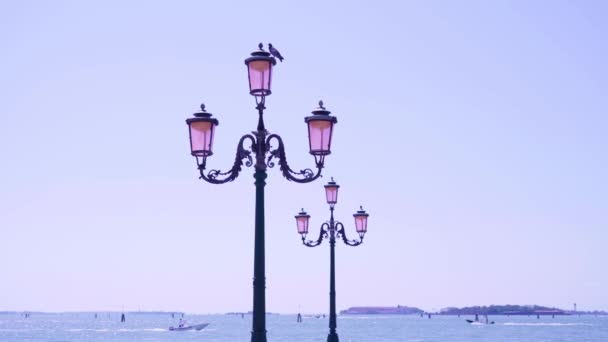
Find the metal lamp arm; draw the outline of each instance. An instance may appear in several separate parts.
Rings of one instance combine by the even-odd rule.
[[[256,140],[254,136],[250,134],[246,134],[241,137],[238,143],[234,164],[231,169],[225,172],[215,169],[209,170],[206,175],[204,171],[206,167],[206,156],[198,166],[200,173],[200,178],[212,184],[221,184],[232,181],[237,178],[242,169],[243,159],[248,159],[244,164],[248,167],[253,165],[251,150],[254,150],[256,144]],[[247,139],[251,140],[251,145],[249,149],[246,149],[243,145]]]
[[[278,147],[275,149],[270,151],[270,156],[268,157],[266,162],[268,167],[271,168],[275,166],[275,164],[272,160],[273,158],[277,158],[280,169],[284,177],[291,181],[299,183],[306,183],[311,182],[320,177],[324,162],[324,158],[322,157],[315,161],[317,170],[315,174],[309,167],[298,172],[293,171],[289,166],[287,162],[284,145],[281,137],[276,134],[271,134],[266,139],[266,146],[270,147],[270,142],[272,139],[276,139],[278,143]]]
[[[321,244],[323,240],[323,239],[328,237],[329,224],[324,222],[321,226],[320,232],[319,236],[317,240],[310,240],[306,241],[305,236],[302,236],[302,241],[305,246],[310,247],[315,247]]]
[[[360,235],[360,240],[351,240],[347,238],[343,224],[341,222],[337,222],[336,224],[336,228],[338,228],[337,233],[337,237],[342,239],[345,244],[351,246],[357,246],[363,243],[363,235]]]

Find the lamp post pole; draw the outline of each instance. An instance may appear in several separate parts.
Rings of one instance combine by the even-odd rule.
[[[266,342],[265,301],[265,230],[265,202],[264,193],[267,175],[266,168],[266,164],[264,159],[266,146],[259,145],[256,155],[255,171],[254,175],[256,192],[255,205],[254,255],[253,297],[252,330],[252,341]],[[259,117],[258,126],[256,134],[258,141],[265,141],[267,133],[264,126],[263,117],[264,103],[258,103]]]
[[[275,58],[263,49],[263,45],[259,43],[259,50],[254,52],[245,61],[248,71],[250,94],[255,97],[258,113],[258,128],[250,134],[243,135],[238,142],[234,164],[230,170],[224,172],[217,169],[207,170],[207,158],[213,154],[212,150],[215,131],[220,122],[205,110],[205,105],[201,105],[201,112],[194,113],[194,117],[185,120],[189,127],[191,153],[196,159],[201,179],[213,184],[221,184],[232,181],[237,178],[242,169],[243,164],[248,167],[254,166],[254,174],[256,193],[255,202],[253,302],[253,312],[251,342],[266,342],[265,273],[265,221],[264,192],[268,168],[273,168],[277,163],[283,176],[289,180],[300,183],[312,182],[321,176],[325,157],[331,153],[331,142],[333,127],[337,120],[324,106],[322,101],[319,101],[319,107],[313,111],[311,116],[304,117],[308,127],[310,154],[314,156],[316,171],[308,168],[296,172],[288,166],[283,140],[279,135],[268,132],[265,128],[263,115],[267,96],[271,94],[271,86],[272,67],[277,64]],[[276,148],[270,145],[273,140],[276,144]]]
[[[337,331],[336,296],[336,292],[335,287],[336,283],[335,276],[335,244],[337,238],[341,238],[346,245],[353,246],[359,246],[363,241],[364,236],[367,231],[367,221],[368,215],[362,208],[353,215],[355,219],[356,229],[359,235],[360,240],[351,240],[346,237],[346,234],[342,223],[334,220],[334,207],[337,202],[337,198],[339,186],[333,179],[325,186],[327,201],[330,207],[330,220],[321,225],[319,236],[316,240],[306,240],[306,236],[308,232],[309,221],[310,217],[303,209],[299,214],[295,216],[298,230],[301,235],[303,244],[308,247],[315,247],[320,245],[324,239],[329,239],[330,251],[330,294],[329,335],[328,333],[327,342],[339,342]]]
[[[334,209],[332,206],[330,209],[331,214],[330,217],[330,239],[329,241],[330,247],[330,303],[329,326],[330,330],[327,341],[330,342],[339,342],[338,336],[336,330],[337,326],[336,305],[335,275],[335,224],[333,215]]]

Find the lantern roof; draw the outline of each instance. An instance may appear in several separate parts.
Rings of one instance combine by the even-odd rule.
[[[330,187],[334,187],[338,188],[341,186],[339,185],[335,182],[333,177],[331,177],[331,180],[325,185],[323,186],[327,188]]]
[[[356,217],[359,216],[366,216],[366,217],[370,215],[366,213],[365,210],[363,210],[362,206],[360,206],[360,210],[359,210],[354,214],[352,215]]]
[[[219,121],[217,119],[213,118],[212,117],[212,113],[207,112],[205,108],[205,104],[204,103],[200,105],[201,111],[193,114],[194,118],[190,118],[186,120],[187,123],[203,121],[212,122],[215,126],[219,125]]]
[[[324,107],[324,103],[321,99],[318,104],[319,104],[319,107],[312,111],[313,115],[305,117],[305,122],[307,122],[311,120],[319,120],[332,121],[333,123],[337,123],[337,118],[328,114],[332,113]]]
[[[321,99],[318,103],[319,107],[311,112],[314,114],[317,115],[329,115],[331,112],[327,110],[326,109],[322,100]]]
[[[309,215],[305,212],[303,208],[302,208],[300,212],[296,217],[310,217],[310,215]]]
[[[248,63],[252,61],[263,60],[269,61],[274,65],[276,65],[276,60],[275,58],[270,56],[270,53],[264,50],[263,48],[263,44],[259,42],[258,48],[259,46],[259,50],[252,52],[250,57],[245,60],[245,64],[250,64]]]

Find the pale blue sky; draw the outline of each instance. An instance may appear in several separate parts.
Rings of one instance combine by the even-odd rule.
[[[267,129],[284,136],[290,163],[295,169],[311,166],[304,120],[321,97],[339,121],[323,179],[305,186],[285,181],[277,170],[270,170],[267,189],[267,309],[276,312],[324,312],[328,306],[328,245],[305,249],[297,235],[293,216],[303,206],[310,214],[314,231],[328,216],[322,185],[333,175],[342,187],[336,213],[353,235],[352,214],[362,203],[371,215],[365,244],[356,248],[337,246],[338,309],[361,305],[409,305],[430,309],[452,306],[495,304],[539,304],[570,308],[575,300],[581,309],[607,309],[608,154],[607,4],[600,1],[381,1],[332,3],[320,1],[223,2],[15,1],[0,3],[0,151],[3,162],[0,171],[0,310],[182,310],[190,312],[250,311],[252,298],[254,189],[251,169],[246,169],[234,183],[217,187],[198,180],[194,160],[189,154],[186,120],[203,100],[220,121],[210,166],[229,168],[238,138],[256,127],[256,114],[243,61],[260,41],[278,46],[286,60],[275,68],[273,94],[267,101]]]

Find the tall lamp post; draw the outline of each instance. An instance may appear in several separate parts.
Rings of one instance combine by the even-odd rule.
[[[353,215],[355,220],[355,227],[360,239],[358,240],[351,240],[347,238],[344,227],[342,223],[334,220],[334,207],[337,202],[339,185],[332,178],[330,182],[325,185],[326,197],[327,202],[330,208],[330,220],[321,225],[319,236],[316,240],[306,240],[308,229],[310,216],[303,209],[299,214],[295,216],[298,233],[301,234],[303,245],[310,247],[315,247],[320,245],[324,239],[329,239],[330,249],[330,307],[329,326],[330,330],[327,338],[327,342],[340,342],[336,330],[337,326],[336,307],[335,274],[335,240],[341,238],[346,245],[353,246],[359,246],[363,241],[364,236],[367,231],[367,219],[369,215],[362,208]]]
[[[321,176],[325,157],[331,153],[331,141],[334,124],[338,122],[323,105],[323,101],[319,101],[319,107],[304,119],[308,127],[309,151],[315,160],[316,171],[307,168],[297,172],[291,169],[287,162],[283,140],[279,135],[270,133],[265,129],[263,117],[266,99],[271,93],[271,85],[272,69],[277,60],[265,51],[260,42],[259,50],[252,53],[245,61],[248,72],[250,93],[256,100],[258,115],[257,129],[250,134],[243,135],[237,145],[235,160],[231,169],[227,171],[213,169],[207,170],[207,158],[211,156],[216,126],[220,123],[201,104],[201,112],[194,113],[194,117],[185,120],[189,127],[191,152],[196,159],[201,179],[213,184],[220,184],[232,181],[238,177],[244,161],[247,167],[254,166],[254,174],[256,191],[255,206],[254,268],[253,287],[253,316],[251,342],[266,342],[265,301],[265,278],[264,191],[267,168],[273,168],[277,162],[283,176],[289,180],[300,183],[312,182]],[[276,148],[270,145],[273,139],[276,143]]]

